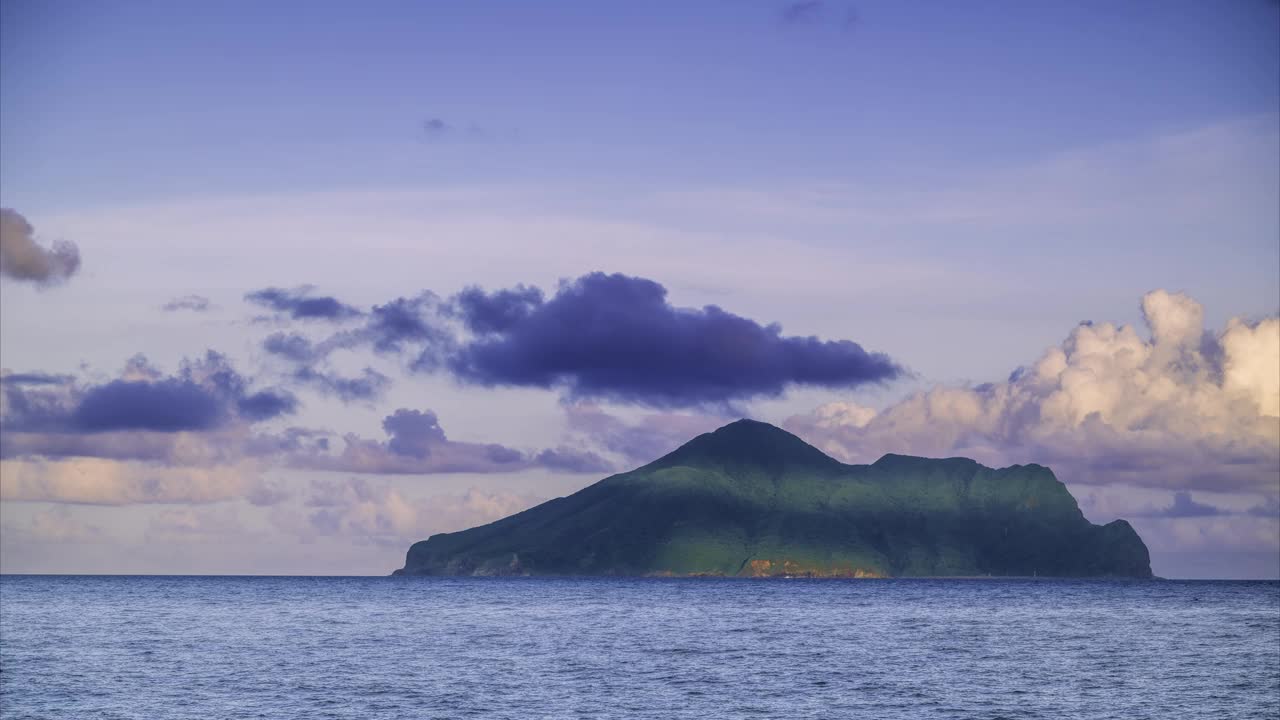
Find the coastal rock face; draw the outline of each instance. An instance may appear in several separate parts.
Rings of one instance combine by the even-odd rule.
[[[1151,577],[1148,549],[1124,519],[1099,526],[1086,521],[1074,498],[1049,469],[1035,464],[993,470],[966,458],[934,459],[887,455],[871,465],[845,465],[779,428],[743,419],[699,437],[657,461],[487,525],[429,538],[410,547],[402,575],[554,575],[808,577],[972,576]]]

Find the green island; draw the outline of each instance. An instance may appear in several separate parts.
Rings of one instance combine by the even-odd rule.
[[[489,524],[454,533],[439,534],[412,545],[399,575],[461,576],[562,575],[867,578],[896,577],[1152,577],[1148,549],[1130,524],[1122,519],[1100,526],[1087,521],[1067,488],[1045,467],[1033,464],[992,469],[965,458],[931,459],[890,454],[869,465],[844,464],[778,427],[751,420],[740,420],[698,437],[656,461]]]

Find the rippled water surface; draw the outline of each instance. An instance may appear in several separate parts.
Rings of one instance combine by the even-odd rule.
[[[821,581],[538,579],[37,577],[0,577],[0,717],[7,718],[700,718],[1280,718],[1280,583],[909,580]]]

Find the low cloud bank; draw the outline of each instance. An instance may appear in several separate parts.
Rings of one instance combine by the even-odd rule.
[[[310,480],[300,509],[279,507],[273,510],[271,520],[278,529],[309,542],[322,537],[336,536],[361,544],[372,544],[402,551],[409,543],[423,539],[436,532],[450,532],[491,522],[536,505],[543,499],[537,496],[470,488],[461,494],[438,494],[423,498],[414,497],[385,481],[360,478],[328,479]]]
[[[569,473],[605,473],[614,469],[612,463],[593,452],[570,446],[524,450],[493,443],[460,442],[447,438],[434,412],[400,408],[383,420],[386,439],[380,440],[310,428],[263,429],[259,424],[294,414],[299,404],[290,392],[276,388],[255,388],[253,379],[239,374],[224,356],[211,350],[202,357],[184,362],[177,373],[167,375],[139,354],[130,359],[115,379],[91,385],[72,376],[33,372],[0,374],[0,458],[3,462],[0,499],[18,501],[111,505],[220,502],[240,498],[254,504],[273,504],[283,498],[262,476],[271,469],[286,468],[374,474],[506,473],[538,468]],[[385,377],[369,370],[360,378],[316,377],[306,381],[325,385],[324,392],[368,398],[386,384]]]
[[[455,441],[448,439],[434,412],[400,408],[382,420],[387,440],[373,440],[350,434],[342,435],[343,449],[335,454],[328,452],[327,444],[324,448],[312,446],[288,454],[287,464],[306,469],[373,474],[493,473],[511,472],[540,467],[553,470],[580,473],[604,473],[615,469],[611,462],[590,451],[564,446],[529,452],[494,443],[479,443]]]

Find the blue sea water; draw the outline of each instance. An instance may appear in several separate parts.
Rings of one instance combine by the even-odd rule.
[[[0,717],[11,718],[591,718],[1280,718],[1280,582],[1145,582],[974,580],[853,580],[283,578],[2,576],[0,580]]]

